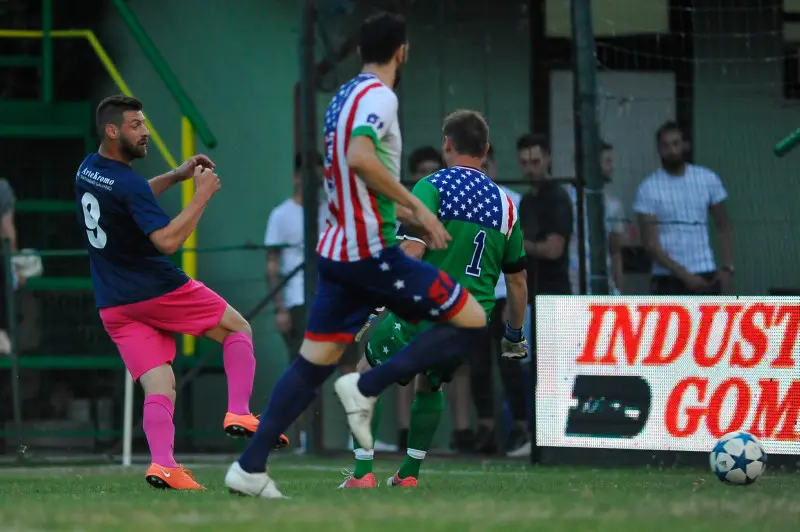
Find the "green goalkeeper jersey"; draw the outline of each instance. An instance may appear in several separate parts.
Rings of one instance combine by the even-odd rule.
[[[472,294],[490,315],[495,303],[495,287],[502,270],[520,271],[520,265],[525,256],[517,210],[512,201],[497,185],[481,172],[473,168],[457,166],[436,173],[421,180],[414,186],[413,193],[439,217],[452,238],[447,250],[426,250],[423,260],[448,273]]]

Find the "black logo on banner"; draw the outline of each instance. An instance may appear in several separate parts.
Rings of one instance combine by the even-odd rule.
[[[614,437],[628,438],[638,435],[644,428],[650,413],[651,399],[651,391],[647,382],[639,376],[597,376],[577,375],[574,382],[572,397],[578,403],[570,407],[565,430],[566,436]]]

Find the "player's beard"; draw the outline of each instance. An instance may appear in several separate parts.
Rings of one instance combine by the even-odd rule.
[[[140,158],[144,158],[146,154],[146,145],[141,145],[130,142],[125,138],[121,136],[120,141],[120,150],[123,155],[128,159],[132,160]]]

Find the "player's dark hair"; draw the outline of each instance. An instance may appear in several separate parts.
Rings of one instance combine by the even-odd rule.
[[[381,12],[365,19],[360,28],[359,37],[359,50],[363,63],[384,64],[388,63],[400,47],[407,43],[407,31],[405,18],[401,15],[385,12]]]
[[[681,128],[678,123],[672,120],[669,120],[662,125],[656,132],[656,144],[658,145],[661,141],[663,135],[669,132],[677,132],[683,135],[683,132]]]
[[[294,172],[296,173],[301,171],[303,167],[302,160],[302,152],[295,153],[294,162]],[[313,161],[315,167],[323,165],[323,159],[320,153],[318,152],[314,154]]]
[[[471,110],[457,110],[445,118],[442,130],[444,136],[450,139],[456,152],[462,155],[468,155],[476,157],[483,157],[488,144],[489,134],[489,127],[486,120],[479,112]]]
[[[539,147],[543,153],[550,154],[550,144],[548,139],[545,135],[539,134],[524,134],[518,138],[516,145],[517,152],[527,149]]]
[[[411,153],[408,159],[408,164],[410,172],[415,173],[421,164],[428,161],[432,161],[439,165],[439,168],[444,168],[446,165],[439,151],[435,148],[431,146],[424,146],[419,148],[418,148]]]
[[[105,139],[105,127],[107,124],[122,125],[124,112],[129,111],[140,111],[144,108],[142,102],[135,98],[123,95],[113,95],[102,100],[97,106],[95,116],[95,121],[97,133],[100,140]]]

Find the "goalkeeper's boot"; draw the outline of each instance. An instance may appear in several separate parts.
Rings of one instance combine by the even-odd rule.
[[[228,412],[225,417],[223,425],[225,432],[230,436],[236,438],[250,438],[258,428],[259,421],[258,416],[251,414],[239,415]],[[274,447],[275,450],[287,447],[290,443],[289,439],[284,435],[280,435]]]
[[[387,480],[387,486],[395,487],[408,488],[418,488],[418,482],[417,478],[413,477],[400,478],[398,473],[395,473],[395,475]]]
[[[338,378],[334,383],[334,389],[347,415],[347,419],[351,432],[360,445],[362,449],[369,451],[374,450],[374,439],[371,428],[371,423],[377,397],[365,397],[358,389],[358,382],[360,377],[359,373],[350,373]]]
[[[173,467],[165,467],[152,462],[146,473],[145,479],[152,487],[163,489],[188,490],[204,490],[207,489],[195,481],[191,471],[183,468],[183,466]]]
[[[339,487],[340,489],[353,488],[377,488],[377,480],[373,473],[368,473],[361,478],[357,479],[349,471],[345,480]]]

